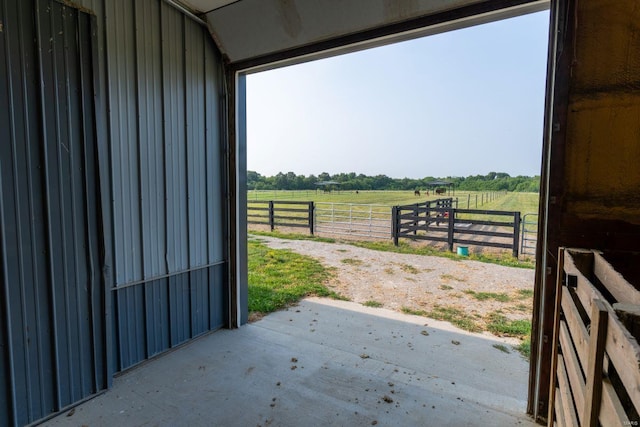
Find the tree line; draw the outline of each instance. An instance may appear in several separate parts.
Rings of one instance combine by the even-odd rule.
[[[353,173],[342,173],[331,175],[325,172],[316,176],[312,174],[308,176],[298,175],[293,172],[279,173],[274,176],[264,176],[254,171],[247,171],[247,185],[249,190],[314,190],[320,187],[316,184],[320,182],[334,181],[340,183],[335,187],[341,190],[421,190],[430,188],[429,183],[437,180],[441,180],[453,183],[456,190],[469,191],[500,191],[523,192],[539,192],[540,182],[540,176],[517,176],[513,177],[506,173],[500,172],[490,172],[486,175],[476,175],[465,177],[446,177],[442,178],[426,177],[420,179],[404,178],[392,178],[385,175],[370,176]]]

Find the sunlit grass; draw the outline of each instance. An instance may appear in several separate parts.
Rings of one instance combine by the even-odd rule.
[[[492,299],[501,302],[506,302],[510,301],[510,296],[505,293],[480,292],[478,292],[472,290],[468,289],[463,291],[464,293],[469,295],[478,300],[481,301]]]
[[[300,255],[289,250],[280,250],[271,249],[259,242],[248,241],[248,304],[250,313],[259,313],[264,314],[284,308],[299,301],[303,297],[311,295],[322,296],[344,299],[326,287],[325,283],[331,276],[331,271],[322,266],[318,261],[310,257]]]
[[[378,308],[383,307],[383,303],[373,300],[369,300],[364,302],[361,304],[368,307]]]

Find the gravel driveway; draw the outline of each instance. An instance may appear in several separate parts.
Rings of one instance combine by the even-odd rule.
[[[510,267],[469,260],[455,260],[439,257],[382,252],[339,243],[327,243],[305,240],[287,240],[264,236],[251,236],[274,249],[288,249],[297,253],[313,257],[334,271],[334,277],[327,286],[354,302],[379,305],[394,310],[429,312],[436,308],[454,308],[462,311],[483,324],[487,316],[496,313],[513,320],[531,318],[534,280],[534,270]]]

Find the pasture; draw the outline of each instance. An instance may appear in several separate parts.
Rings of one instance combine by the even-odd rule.
[[[415,196],[413,191],[359,191],[356,195],[355,191],[337,191],[328,192],[309,190],[250,190],[247,194],[248,202],[257,201],[281,200],[294,201],[309,201],[331,203],[366,204],[381,205],[391,207],[397,205],[406,205],[450,196],[444,195],[438,196],[431,192],[428,197],[423,190],[421,196]],[[538,193],[499,193],[464,191],[456,191],[452,197],[458,200],[458,207],[475,209],[492,210],[519,211],[522,215],[538,212]]]

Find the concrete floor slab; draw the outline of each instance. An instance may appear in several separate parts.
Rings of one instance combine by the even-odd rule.
[[[271,314],[261,320],[236,330],[218,331],[133,369],[116,378],[112,389],[47,422],[46,426],[240,426],[491,426],[536,425],[525,415],[528,363],[517,352],[505,353],[492,346],[503,342],[495,337],[461,331],[446,323],[381,309],[368,308],[349,302],[310,298],[287,310]]]

